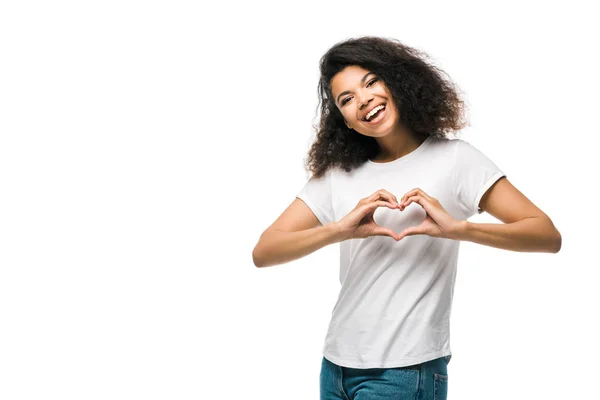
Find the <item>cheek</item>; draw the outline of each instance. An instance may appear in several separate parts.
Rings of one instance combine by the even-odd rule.
[[[347,108],[345,108],[342,112],[341,110],[342,115],[346,121],[352,121],[356,120],[356,116]]]

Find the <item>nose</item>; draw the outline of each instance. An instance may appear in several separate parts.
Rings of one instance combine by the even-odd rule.
[[[361,94],[361,95],[359,103],[359,108],[360,110],[364,109],[373,98],[369,93],[368,93]]]

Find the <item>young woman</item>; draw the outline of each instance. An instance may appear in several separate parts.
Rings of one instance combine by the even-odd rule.
[[[340,242],[340,293],[333,310],[323,350],[320,378],[321,399],[446,399],[448,377],[447,366],[451,357],[449,323],[460,240],[465,240],[512,251],[557,253],[561,246],[561,236],[549,217],[513,186],[496,164],[468,142],[448,135],[463,128],[463,103],[451,81],[438,69],[426,61],[426,55],[393,39],[362,37],[335,44],[321,59],[319,88],[321,112],[317,137],[310,150],[308,163],[312,176],[291,204],[262,235],[253,252],[254,263],[258,268],[280,264],[305,256],[329,244]],[[468,218],[484,210],[504,223],[500,224],[480,224],[467,222]]]

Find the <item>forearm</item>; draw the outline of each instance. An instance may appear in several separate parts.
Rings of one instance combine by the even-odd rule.
[[[258,267],[266,267],[274,265],[281,264],[303,257],[327,245],[339,242],[344,239],[338,228],[336,223],[329,223],[329,224],[305,230],[294,232],[289,232],[273,230],[268,230],[264,232],[254,250],[253,255],[254,264]]]
[[[462,240],[469,241],[480,244],[503,249],[522,252],[540,252],[557,253],[561,247],[561,235],[549,218],[539,217],[531,217],[512,223],[501,224],[483,223],[475,223],[464,221],[456,240]]]

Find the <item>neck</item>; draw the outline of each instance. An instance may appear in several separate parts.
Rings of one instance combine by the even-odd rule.
[[[412,152],[422,144],[424,140],[406,129],[400,129],[385,136],[375,138],[379,146],[380,150],[376,158],[377,161],[383,162],[392,161]]]

